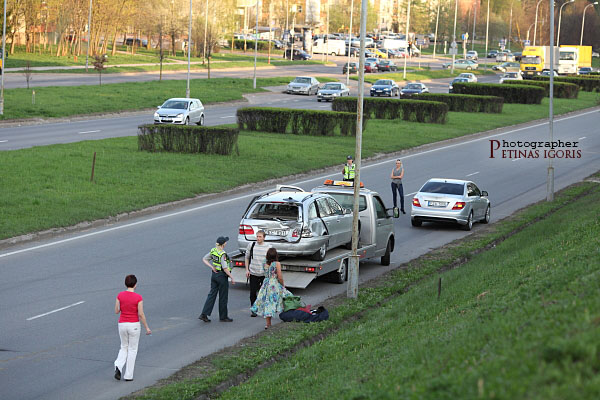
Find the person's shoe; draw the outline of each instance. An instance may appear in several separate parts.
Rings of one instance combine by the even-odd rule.
[[[402,214],[406,214],[405,210],[401,210]]]
[[[124,380],[129,382],[134,380],[132,379],[134,378],[130,379],[124,379]]]
[[[199,319],[207,323],[212,321],[206,316],[208,315],[202,314],[199,317]]]
[[[226,318],[220,319],[221,322],[233,322],[233,319],[232,319],[228,317]]]
[[[255,312],[251,312],[251,317],[257,317],[257,314]]]
[[[121,371],[117,368],[119,367],[115,367],[115,371],[114,378],[117,380],[121,380]]]

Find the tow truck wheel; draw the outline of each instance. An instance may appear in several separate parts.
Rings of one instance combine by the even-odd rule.
[[[348,275],[348,261],[346,258],[342,264],[340,270],[331,272],[331,281],[334,283],[340,284],[344,283],[347,279]]]
[[[381,265],[385,266],[389,266],[390,264],[391,254],[391,250],[392,246],[391,239],[389,239],[387,245],[385,254],[381,258]]]
[[[323,261],[325,258],[327,251],[327,245],[325,242],[319,249],[316,253],[313,254],[312,259],[312,260],[319,261]]]

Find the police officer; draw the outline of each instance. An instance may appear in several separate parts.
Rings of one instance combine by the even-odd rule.
[[[350,154],[348,157],[347,155],[347,162],[344,166],[343,171],[342,169],[343,179],[345,181],[354,181],[355,175],[355,164],[353,164],[353,158]]]
[[[236,284],[231,274],[231,269],[229,256],[225,252],[224,247],[230,238],[221,236],[217,238],[216,245],[208,254],[204,256],[203,261],[212,270],[211,283],[211,288],[204,305],[202,313],[198,318],[205,322],[211,322],[211,320],[207,317],[211,315],[216,298],[218,293],[219,299],[219,317],[221,322],[232,322],[233,320],[228,317],[227,303],[228,301],[228,277],[231,278],[231,283]]]

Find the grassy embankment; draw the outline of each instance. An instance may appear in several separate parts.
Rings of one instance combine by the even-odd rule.
[[[162,80],[164,81],[134,82],[102,85],[62,86],[36,87],[36,103],[32,105],[32,89],[5,89],[5,113],[0,119],[14,119],[44,117],[60,117],[96,113],[142,110],[155,107],[161,104],[169,97],[179,97],[185,95],[186,80]],[[257,78],[257,89],[253,89],[252,79],[234,78],[194,79],[190,81],[191,96],[199,98],[206,104],[243,99],[242,94],[248,93],[265,92],[261,87],[285,85],[290,82],[294,77],[277,77],[275,78]],[[330,78],[319,77],[320,82],[334,81]]]
[[[38,147],[1,153],[0,196],[0,239],[50,228],[66,226],[190,197],[203,193],[217,192],[244,184],[308,171],[337,164],[355,149],[354,137],[316,137],[250,132],[241,132],[239,139],[239,155],[226,156],[175,154],[151,154],[137,151],[137,138],[129,137]],[[444,125],[426,124],[389,120],[372,120],[368,122],[363,141],[363,156],[368,157],[378,153],[386,153],[481,131],[547,117],[548,107],[546,98],[541,105],[527,105],[505,104],[503,114],[463,113],[450,113],[448,123]],[[597,105],[598,95],[582,92],[577,100],[555,99],[554,108],[556,115]],[[244,169],[232,174],[222,174],[242,159],[246,165],[263,165],[258,169]],[[97,155],[94,184],[89,182],[92,155],[96,151]],[[149,98],[149,106],[159,104],[165,97],[164,91],[161,98]],[[298,157],[298,149],[302,149],[302,157]]]
[[[203,393],[212,393],[223,381],[235,386],[239,374],[255,374],[246,382],[225,392],[218,398],[321,398],[352,399],[359,398],[406,399],[501,398],[561,399],[568,398],[596,399],[600,392],[600,383],[597,372],[600,367],[600,351],[597,342],[600,299],[597,282],[600,277],[600,264],[593,258],[600,244],[600,186],[596,183],[581,183],[558,193],[553,203],[542,202],[523,210],[501,222],[480,228],[473,234],[429,253],[361,287],[357,300],[347,300],[342,296],[329,300],[330,320],[319,324],[282,324],[270,332],[192,364],[165,380],[126,399],[193,399]],[[281,354],[288,356],[265,368],[259,368]],[[441,298],[437,299],[438,278],[442,280]]]

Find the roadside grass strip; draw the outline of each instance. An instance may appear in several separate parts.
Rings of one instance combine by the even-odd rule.
[[[331,317],[329,321],[312,324],[283,324],[190,365],[153,386],[125,397],[129,399],[183,399],[204,398],[243,399],[297,399],[420,398],[443,399],[468,398],[597,398],[600,393],[600,348],[597,343],[600,308],[598,249],[600,245],[600,185],[585,181],[557,193],[554,203],[540,202],[494,224],[482,227],[469,236],[437,249],[361,286],[358,299],[351,300],[339,295],[325,302]],[[442,280],[441,298],[437,300],[437,286],[440,276]]]
[[[0,204],[0,240],[47,229],[71,226],[84,221],[91,221],[195,196],[199,194],[219,192],[245,184],[279,178],[335,165],[355,149],[354,137],[322,137],[242,131],[238,138],[239,155],[226,156],[154,153],[138,152],[137,136],[36,147],[27,149],[0,152]],[[449,112],[447,125],[427,124],[395,120],[370,120],[364,133],[363,146],[363,157],[392,152],[495,128],[507,126],[546,117],[548,111],[547,98],[539,105],[505,104],[502,114],[468,113]],[[576,99],[555,99],[554,108],[556,115],[597,105],[595,94],[584,92]],[[233,173],[222,174],[242,159],[246,165],[261,165],[263,168],[242,168]],[[160,104],[168,95],[157,88],[156,98],[147,104]],[[92,156],[97,153],[94,184],[90,182]],[[302,157],[298,157],[298,149],[302,149]]]
[[[32,89],[5,89],[5,112],[0,119],[23,119],[39,117],[65,117],[98,113],[142,110],[156,107],[171,97],[182,97],[186,91],[186,80],[164,80],[160,81],[118,83],[99,85],[63,86],[36,87],[35,104],[32,104]],[[289,83],[294,77],[276,77],[274,78],[257,78],[257,88],[253,90],[253,80],[244,78],[229,78],[195,79],[190,80],[190,87],[191,97],[200,98],[204,104],[223,102],[243,99],[243,94],[265,92],[262,87],[284,85]],[[324,82],[333,81],[331,78],[320,77],[319,80]]]

